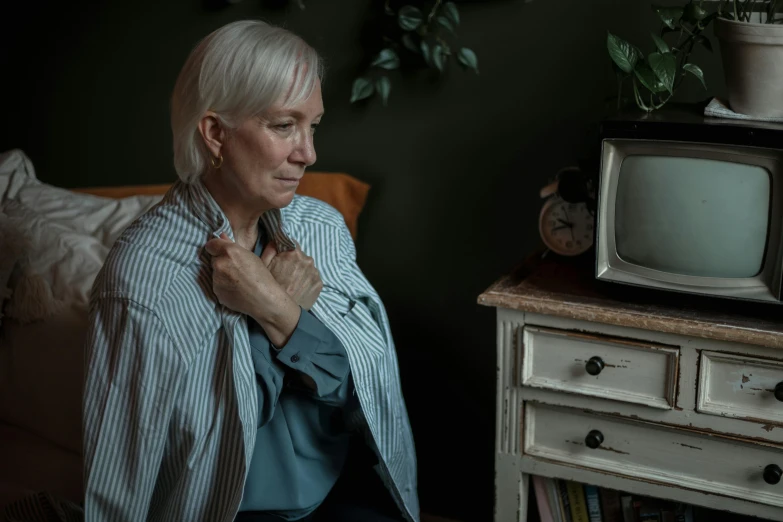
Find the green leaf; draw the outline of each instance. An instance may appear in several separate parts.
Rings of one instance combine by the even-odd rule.
[[[699,35],[695,37],[696,44],[697,43],[701,45],[706,48],[709,52],[713,53],[713,48],[711,42],[708,38],[703,35]]]
[[[350,102],[351,103],[367,98],[373,95],[374,91],[374,87],[372,83],[368,79],[360,77],[355,79],[352,88],[352,92]]]
[[[376,80],[375,86],[377,91],[381,96],[383,105],[387,106],[388,99],[391,88],[391,83],[387,76],[382,76]]]
[[[422,12],[414,6],[406,5],[401,8],[398,14],[398,23],[401,28],[406,31],[412,31],[418,28],[422,23],[424,18]]]
[[[453,34],[456,35],[455,29],[450,20],[443,16],[437,16],[436,18],[436,22],[440,25],[445,28]]]
[[[644,63],[638,63],[634,70],[636,77],[642,84],[645,87],[650,91],[657,94],[666,91],[666,88],[663,84],[657,77],[649,66]]]
[[[479,73],[477,56],[476,56],[475,52],[468,48],[461,48],[457,55],[458,61],[464,66],[475,71],[477,75]]]
[[[653,5],[652,8],[659,16],[663,23],[671,29],[675,29],[676,25],[683,16],[684,9],[680,7],[666,7]]]
[[[628,74],[621,70],[613,60],[611,63],[611,65],[614,73],[619,77],[624,78],[628,76]]]
[[[390,48],[385,48],[378,54],[371,64],[371,66],[375,66],[389,70],[396,69],[400,66],[400,61],[398,56],[394,50]]]
[[[653,33],[650,33],[654,41],[656,46],[661,53],[667,53],[671,51],[667,43],[659,36]]]
[[[640,51],[626,41],[608,32],[607,47],[610,57],[621,70],[626,73],[631,73],[634,69],[635,65],[642,56]]]
[[[421,52],[420,48],[417,45],[414,40],[413,33],[407,32],[403,34],[401,39],[404,46],[409,50],[419,55]]]
[[[668,92],[672,93],[677,66],[676,59],[672,53],[651,53],[648,58],[648,62],[656,76],[664,86]]]
[[[444,69],[444,61],[443,48],[439,43],[433,47],[432,54],[432,61],[435,67],[442,73]]]
[[[448,19],[456,26],[458,26],[460,22],[460,18],[458,10],[456,5],[452,2],[447,2],[443,5],[442,9]]]
[[[692,1],[685,7],[682,18],[687,21],[694,24],[704,19],[707,16],[708,12],[696,3],[696,2]]]
[[[683,67],[684,70],[689,72],[696,76],[701,82],[705,89],[707,89],[706,83],[703,72],[699,67],[694,64],[687,63]]]
[[[427,65],[430,65],[431,61],[431,53],[430,48],[428,44],[425,40],[421,40],[420,45],[421,53]]]

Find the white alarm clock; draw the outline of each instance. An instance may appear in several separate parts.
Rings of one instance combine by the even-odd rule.
[[[585,202],[571,203],[564,200],[557,194],[558,188],[558,182],[556,181],[541,190],[541,196],[548,198],[541,209],[539,217],[539,232],[543,242],[551,251],[564,256],[575,256],[585,252],[593,245],[594,231],[594,216],[589,210]]]

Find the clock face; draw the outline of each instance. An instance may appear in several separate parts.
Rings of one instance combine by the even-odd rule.
[[[540,235],[548,248],[559,254],[569,256],[578,255],[588,250],[593,244],[594,230],[594,218],[589,212],[585,203],[569,203],[556,197],[548,200],[544,205],[540,213],[539,226]]]

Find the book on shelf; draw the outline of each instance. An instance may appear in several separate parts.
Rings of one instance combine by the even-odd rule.
[[[532,481],[541,522],[694,522],[694,512],[692,506],[685,504],[626,493],[614,490],[576,482],[533,475]]]

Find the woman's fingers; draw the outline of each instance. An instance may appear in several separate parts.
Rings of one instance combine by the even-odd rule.
[[[206,243],[205,248],[208,253],[213,256],[217,256],[225,254],[226,250],[234,242],[225,234],[227,233],[222,233],[219,238],[215,238],[211,239]]]
[[[263,251],[261,255],[261,260],[268,268],[270,264],[274,258],[278,253],[274,241],[270,241],[266,246]]]

